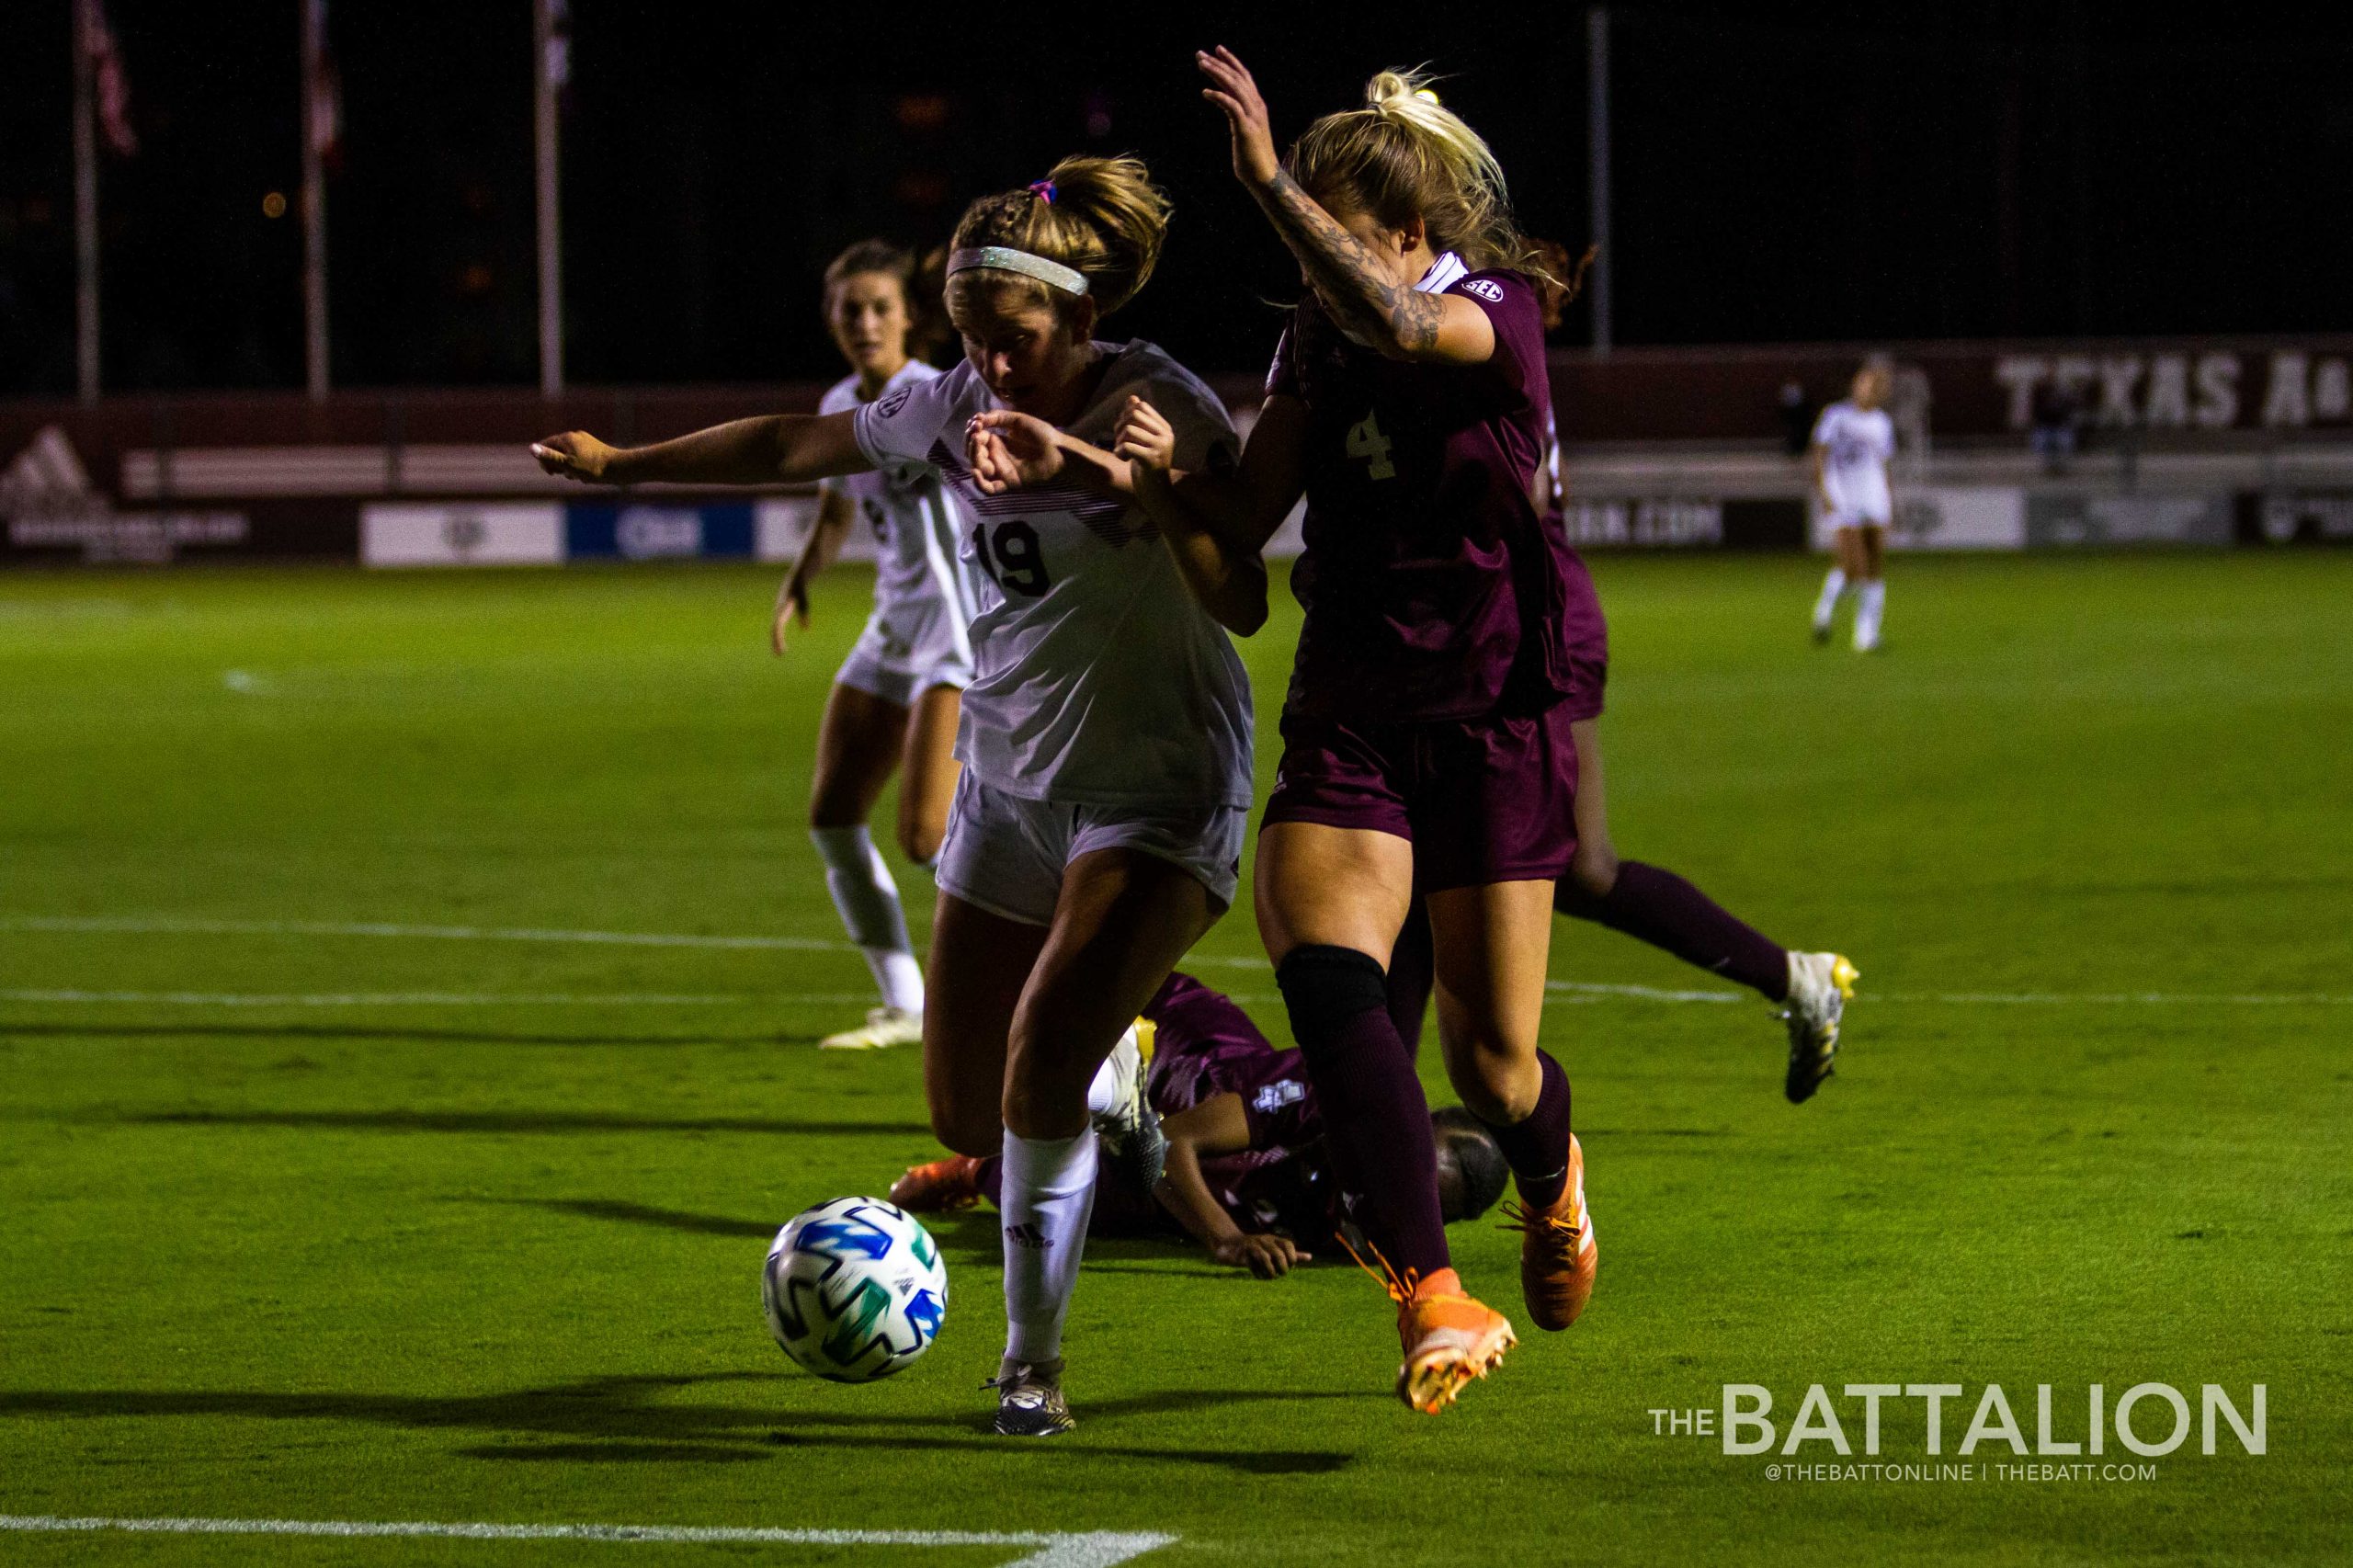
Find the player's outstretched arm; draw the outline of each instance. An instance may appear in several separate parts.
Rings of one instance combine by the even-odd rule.
[[[801,482],[870,470],[873,466],[857,443],[852,413],[826,415],[768,415],[730,422],[666,441],[633,448],[615,448],[583,431],[550,436],[531,448],[544,472],[588,483],[669,483],[747,485]]]
[[[1278,1278],[1311,1256],[1282,1235],[1244,1233],[1213,1197],[1199,1168],[1200,1155],[1237,1153],[1249,1147],[1247,1122],[1240,1096],[1229,1092],[1214,1096],[1162,1124],[1168,1144],[1165,1173],[1155,1194],[1162,1205],[1207,1247],[1214,1262],[1246,1268],[1261,1279]]]
[[[1226,114],[1232,141],[1234,170],[1304,271],[1319,298],[1345,327],[1377,351],[1392,358],[1469,364],[1483,363],[1495,355],[1494,329],[1485,312],[1464,298],[1416,290],[1413,279],[1398,280],[1377,256],[1313,199],[1283,170],[1274,150],[1269,113],[1251,74],[1232,51],[1222,46],[1213,51],[1197,51],[1197,64],[1210,83],[1202,96]]]
[[[828,487],[822,493],[815,519],[799,554],[779,589],[771,624],[771,650],[779,656],[785,653],[790,626],[806,627],[809,619],[809,583],[832,562],[855,517],[855,508],[847,493]]]
[[[1131,398],[1120,420],[1116,451],[1129,459],[1139,501],[1154,517],[1190,590],[1219,622],[1239,636],[1252,636],[1267,619],[1267,581],[1262,550],[1303,490],[1304,408],[1296,399],[1279,395],[1266,401],[1236,472],[1178,472],[1168,466],[1174,440],[1165,418],[1140,398]]]

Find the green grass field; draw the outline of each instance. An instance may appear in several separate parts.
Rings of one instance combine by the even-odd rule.
[[[1604,1265],[1592,1312],[1567,1335],[1535,1335],[1443,1420],[1399,1408],[1388,1304],[1346,1266],[1259,1284],[1170,1246],[1095,1245],[1072,1318],[1074,1437],[1017,1447],[983,1430],[1002,1323],[992,1221],[941,1224],[955,1290],[938,1346],[899,1380],[851,1389],[801,1376],[769,1344],[757,1310],[758,1261],[782,1219],[930,1156],[914,1051],[837,1060],[811,1046],[867,1005],[801,826],[818,705],[864,608],[855,572],[825,585],[815,631],[781,663],[763,648],[771,573],[725,568],[498,574],[97,574],[0,579],[0,1515],[1174,1534],[1145,1564],[2318,1562],[2353,1551],[2353,554],[1899,561],[1882,658],[1809,647],[1802,624],[1818,566],[1800,560],[1599,561],[1617,646],[1607,743],[1619,847],[1683,871],[1785,942],[1848,951],[1865,972],[1838,1078],[1808,1107],[1780,1099],[1781,1033],[1762,1005],[1569,987],[1723,988],[1601,929],[1558,927],[1547,1041],[1574,1076]],[[1950,1382],[1946,1461],[1985,1383],[2005,1384],[2030,1439],[2036,1384],[2057,1386],[2059,1437],[2082,1437],[2084,1385],[2268,1388],[2268,1454],[2182,1447],[2143,1480],[1988,1480],[1984,1447],[1972,1480],[1789,1481],[1706,1438],[1654,1435],[1652,1409],[1717,1406],[1727,1382],[1768,1386],[1782,1432],[1808,1384]],[[206,1537],[0,1531],[5,1562],[1004,1564],[1040,1547]],[[1244,897],[1201,960],[1287,1043]],[[1517,1314],[1514,1238],[1486,1222],[1453,1233],[1468,1281]],[[1293,610],[1246,646],[1262,701],[1262,794]],[[1887,1406],[1882,1460],[1927,1464],[1922,1401]],[[658,946],[494,935],[517,931],[788,939]]]

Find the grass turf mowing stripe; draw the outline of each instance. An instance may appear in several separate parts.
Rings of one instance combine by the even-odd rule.
[[[458,1522],[116,1517],[0,1515],[0,1530],[36,1533],[116,1531],[132,1533],[576,1540],[699,1544],[894,1545],[922,1547],[1042,1547],[1006,1568],[1111,1568],[1179,1539],[1168,1534],[1139,1532],[1011,1532],[795,1529],[744,1527],[506,1524]]]

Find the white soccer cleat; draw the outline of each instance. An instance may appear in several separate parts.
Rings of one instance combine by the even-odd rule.
[[[1158,1117],[1146,1099],[1144,1065],[1136,1028],[1131,1028],[1123,1034],[1106,1062],[1115,1082],[1112,1108],[1094,1114],[1093,1125],[1112,1162],[1136,1190],[1149,1194],[1155,1189],[1165,1168],[1166,1145]]]
[[[1791,1103],[1803,1103],[1833,1072],[1840,1037],[1845,1002],[1852,997],[1859,973],[1847,959],[1835,952],[1790,952],[1789,957],[1789,995],[1781,1016],[1789,1031],[1790,1050],[1784,1093]]]
[[[863,1026],[827,1036],[819,1042],[821,1050],[875,1050],[920,1043],[922,1037],[922,1015],[895,1007],[882,1006],[870,1009]]]

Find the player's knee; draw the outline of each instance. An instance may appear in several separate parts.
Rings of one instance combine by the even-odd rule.
[[[943,1090],[931,1093],[928,1107],[933,1134],[942,1145],[958,1154],[983,1157],[1002,1152],[1003,1128],[997,1105],[984,1096],[976,1104],[959,1101],[953,1094]]]
[[[929,866],[937,858],[944,841],[945,823],[927,820],[902,820],[898,825],[898,843],[901,852],[911,863]]]
[[[853,828],[864,825],[864,817],[855,802],[822,790],[812,798],[808,822],[813,832]]]
[[[1494,1041],[1483,1041],[1470,1048],[1448,1051],[1449,1078],[1466,1108],[1482,1120],[1496,1126],[1515,1124],[1532,1113],[1541,1090],[1541,1075],[1528,1071],[1533,1053],[1515,1051]]]
[[[1590,907],[1597,907],[1615,887],[1620,866],[1613,846],[1605,842],[1580,841],[1567,873],[1556,886],[1556,904],[1571,915],[1582,915]]]
[[[1379,960],[1357,949],[1329,945],[1311,944],[1292,948],[1277,971],[1277,982],[1285,1002],[1294,1037],[1311,1057],[1332,1047],[1347,1023],[1367,1011],[1387,1009],[1386,976]]]

